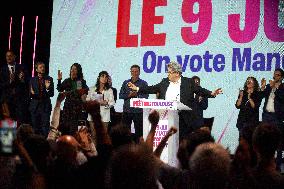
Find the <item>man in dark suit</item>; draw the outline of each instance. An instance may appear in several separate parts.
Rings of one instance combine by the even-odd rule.
[[[167,65],[168,71],[168,78],[164,78],[161,82],[153,86],[148,86],[136,87],[133,83],[129,82],[127,86],[133,90],[138,91],[138,93],[155,94],[159,93],[159,99],[163,99],[175,101],[179,101],[187,106],[191,108],[193,107],[194,99],[194,94],[199,95],[204,97],[208,97],[212,98],[223,92],[220,88],[212,92],[197,85],[196,84],[193,79],[184,77],[182,75],[182,70],[181,65],[175,62],[172,62]],[[188,134],[194,130],[194,126],[192,124],[194,120],[194,114],[190,111],[179,111],[179,140],[183,139]]]
[[[206,97],[201,96],[197,94],[195,94],[194,97],[193,108],[192,106],[193,112],[194,120],[193,124],[192,124],[194,128],[193,129],[195,130],[203,126],[204,126],[204,124],[203,111],[207,109],[208,107],[208,98]],[[200,78],[197,76],[193,76],[192,78],[197,86],[200,86]]]
[[[9,50],[6,53],[6,63],[0,69],[0,94],[1,104],[5,104],[8,106],[10,114],[13,119],[18,121],[19,124],[23,123],[27,123],[29,115],[27,113],[27,109],[29,101],[28,94],[28,78],[27,73],[23,66],[15,62],[16,57],[13,51]]]
[[[274,71],[273,78],[273,80],[270,80],[268,85],[266,85],[266,80],[263,78],[261,81],[261,98],[265,98],[264,106],[263,107],[262,122],[271,123],[275,125],[280,129],[282,136],[282,148],[283,150],[284,132],[284,84],[282,83],[284,76],[284,71],[280,68],[279,68]],[[278,149],[277,156],[277,168],[279,171],[282,161],[282,151]]]
[[[52,108],[50,97],[54,97],[54,87],[53,78],[45,74],[45,64],[42,62],[37,62],[35,67],[36,69],[37,74],[36,76],[31,78],[30,83],[30,94],[31,100],[29,110],[30,108],[31,115],[32,125],[35,131],[35,133],[40,134],[46,137],[47,137],[49,131],[50,121],[50,115]]]

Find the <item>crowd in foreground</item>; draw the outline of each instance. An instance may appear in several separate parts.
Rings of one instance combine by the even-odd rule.
[[[282,82],[284,75],[283,69],[276,69],[272,79],[267,86],[265,80],[261,80],[261,88],[253,77],[248,77],[243,90],[240,90],[236,105],[240,110],[237,123],[240,135],[239,144],[235,152],[230,152],[221,145],[216,143],[214,138],[211,134],[210,128],[204,127],[203,112],[208,106],[208,98],[214,98],[223,92],[221,88],[211,91],[201,87],[199,78],[188,78],[182,76],[182,68],[178,63],[172,62],[167,65],[168,76],[159,83],[150,87],[144,80],[140,79],[140,68],[137,64],[130,67],[131,78],[124,81],[119,93],[119,98],[124,100],[122,121],[112,120],[116,89],[111,87],[110,77],[106,71],[102,71],[98,74],[96,85],[89,88],[84,79],[81,64],[75,63],[71,66],[69,77],[62,81],[62,72],[58,71],[57,88],[59,92],[54,109],[52,110],[51,99],[54,95],[54,86],[53,79],[46,74],[44,62],[37,62],[35,66],[36,73],[34,77],[29,78],[23,67],[15,62],[15,54],[10,50],[6,54],[7,63],[0,70],[0,97],[1,107],[0,111],[1,125],[0,184],[0,188],[142,188],[201,188],[227,188],[273,188],[277,189],[284,187],[283,178],[279,172],[279,166],[282,162],[281,153],[282,147],[284,113],[283,108],[284,86]],[[172,126],[154,151],[153,148],[154,137],[159,120],[159,113],[154,111],[148,116],[152,127],[146,139],[142,139],[143,125],[143,110],[130,107],[130,98],[147,98],[149,94],[156,94],[157,98],[174,101],[178,101],[192,108],[192,111],[179,111],[179,130]],[[160,156],[170,137],[175,134],[179,134],[179,143],[177,156],[179,163],[178,167],[173,167],[160,160]],[[259,107],[263,98],[265,98],[262,120],[259,123]],[[130,125],[134,122],[135,134],[131,134]],[[59,109],[64,100],[63,110]],[[6,125],[12,125],[11,129],[7,129]],[[53,112],[51,123],[49,116]],[[277,150],[277,160],[274,159]],[[16,129],[16,136],[12,133]]]
[[[173,167],[160,160],[160,156],[169,138],[176,133],[177,129],[172,126],[157,148],[153,151],[153,143],[155,132],[159,119],[159,113],[155,111],[151,112],[148,118],[151,124],[151,129],[145,140],[135,141],[127,128],[121,124],[114,126],[109,133],[101,120],[99,103],[95,101],[89,101],[84,104],[85,109],[91,115],[93,122],[86,128],[82,128],[73,135],[61,135],[55,130],[59,127],[60,111],[60,105],[66,95],[60,92],[53,112],[51,126],[54,129],[49,132],[47,139],[40,135],[35,134],[31,126],[23,124],[17,130],[17,136],[14,142],[15,154],[8,156],[1,155],[0,182],[0,188],[104,188],[118,189],[125,188],[166,188],[171,189],[186,188],[201,189],[214,188],[218,189],[249,188],[273,188],[278,189],[284,187],[284,177],[277,171],[274,155],[280,144],[281,138],[281,133],[278,128],[272,124],[262,123],[256,127],[255,131],[248,129],[243,131],[244,135],[240,139],[239,145],[234,153],[230,154],[221,144],[217,144],[211,134],[209,129],[205,127],[196,130],[183,139],[180,143],[177,155],[179,162],[179,167]],[[6,112],[7,120],[10,112]]]

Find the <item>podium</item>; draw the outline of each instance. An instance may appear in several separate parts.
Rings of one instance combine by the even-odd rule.
[[[159,112],[160,118],[156,131],[153,144],[154,151],[162,139],[167,133],[171,126],[175,126],[178,130],[176,134],[172,135],[169,139],[167,144],[162,153],[160,159],[166,163],[172,166],[176,167],[178,166],[177,153],[179,146],[179,121],[178,110],[191,110],[190,108],[179,102],[175,101],[170,101],[158,99],[146,99],[132,98],[130,101],[130,106],[136,108],[143,108],[143,137],[145,140],[151,128],[150,122],[148,121],[148,117],[151,110],[155,110]]]

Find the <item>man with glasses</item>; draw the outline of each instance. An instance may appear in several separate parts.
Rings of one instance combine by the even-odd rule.
[[[192,78],[182,77],[182,70],[181,65],[175,62],[170,62],[167,66],[168,72],[168,78],[164,78],[161,82],[153,86],[144,86],[140,87],[135,85],[135,83],[129,82],[128,85],[131,89],[138,92],[138,94],[155,94],[159,93],[159,99],[171,100],[175,101],[179,101],[184,104],[191,108],[193,107],[194,99],[194,94],[206,97],[212,98],[223,92],[220,87],[214,91],[210,91],[199,86],[195,82]],[[180,140],[186,137],[190,133],[194,130],[194,125],[192,125],[194,121],[194,113],[191,112],[195,110],[189,111],[183,110],[179,112],[179,138]]]
[[[284,71],[280,68],[277,69],[275,69],[273,76],[273,80],[269,80],[269,84],[266,85],[266,80],[263,78],[261,81],[261,97],[266,99],[265,100],[263,108],[262,121],[263,122],[271,123],[273,124],[277,126],[278,126],[281,131],[282,135],[282,142],[283,144],[284,128],[284,84],[282,83],[284,76]],[[280,168],[282,161],[282,151],[278,149],[277,156],[277,160],[276,165],[278,170],[280,170]]]
[[[140,67],[137,65],[132,65],[130,69],[131,77],[130,79],[124,81],[120,90],[119,97],[119,98],[124,100],[122,121],[131,131],[131,127],[132,121],[134,122],[135,134],[135,139],[138,143],[139,139],[139,138],[143,136],[143,109],[139,108],[134,108],[130,107],[130,99],[133,98],[148,98],[149,94],[139,94],[135,91],[128,87],[128,83],[130,82],[139,87],[146,87],[148,86],[147,82],[143,80],[139,77],[140,75]]]

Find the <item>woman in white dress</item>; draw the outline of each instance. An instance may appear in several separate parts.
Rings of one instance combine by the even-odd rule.
[[[115,102],[114,99],[113,90],[111,89],[109,84],[108,81],[109,74],[105,71],[101,71],[98,76],[97,79],[96,85],[90,88],[88,92],[87,99],[86,98],[87,101],[96,100],[100,103],[100,112],[104,126],[107,127],[110,121],[110,108],[114,106]],[[91,121],[91,117],[89,115],[88,120]]]

